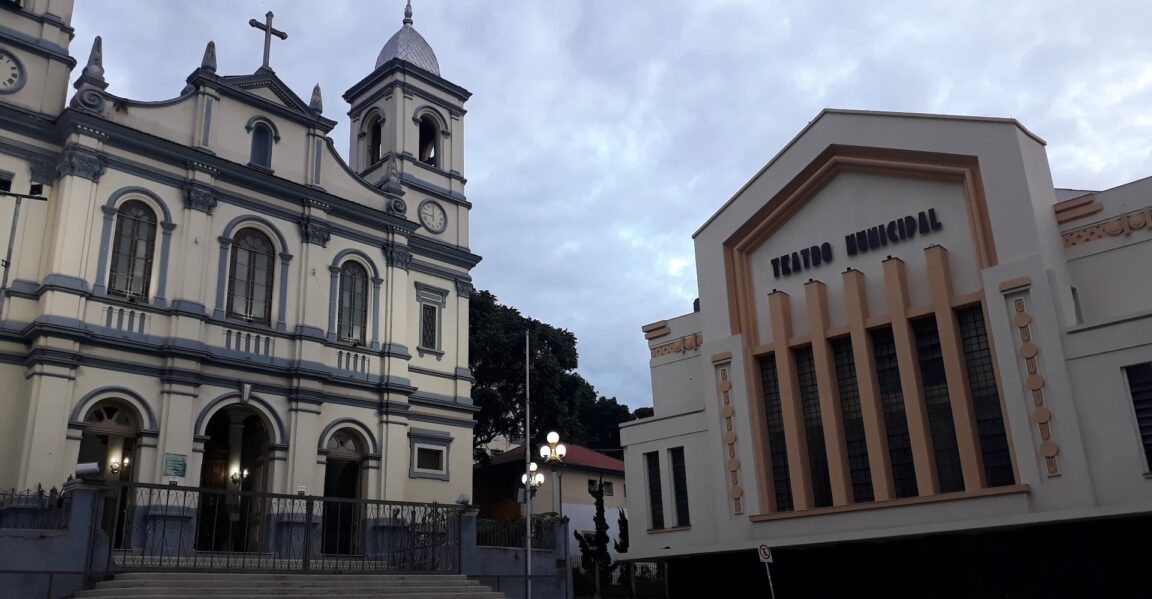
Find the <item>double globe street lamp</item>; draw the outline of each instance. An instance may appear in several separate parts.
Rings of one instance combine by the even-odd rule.
[[[560,442],[560,437],[557,432],[553,431],[546,435],[547,444],[540,447],[539,453],[541,458],[552,467],[553,480],[557,481],[558,487],[557,492],[553,494],[553,511],[562,517],[563,513],[562,480],[562,474],[557,477],[557,466],[563,466],[563,461],[567,452],[566,446]]]

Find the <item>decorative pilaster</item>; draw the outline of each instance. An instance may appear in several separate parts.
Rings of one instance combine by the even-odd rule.
[[[809,458],[795,360],[787,342],[792,334],[792,322],[789,294],[779,291],[774,291],[768,295],[775,358],[778,372],[782,414],[794,508],[796,511],[811,509],[814,505]]]
[[[56,167],[57,177],[76,176],[97,183],[106,170],[108,162],[101,153],[86,147],[75,145],[70,145],[63,152],[61,158]]]

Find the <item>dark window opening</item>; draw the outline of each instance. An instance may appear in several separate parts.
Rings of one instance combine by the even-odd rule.
[[[897,498],[913,497],[919,494],[911,448],[899,370],[893,334],[890,326],[871,331],[871,338],[880,397],[883,412],[889,450],[889,456],[894,486],[894,493]]]
[[[425,116],[420,119],[419,130],[419,160],[424,163],[433,166],[439,166],[439,150],[437,138],[439,134],[439,128],[434,119],[429,116]]]
[[[372,166],[381,160],[383,154],[382,141],[382,132],[384,120],[377,115],[373,115],[367,126],[368,142],[368,157],[367,166]]]
[[[1146,460],[1146,469],[1152,467],[1152,364],[1141,364],[1125,368],[1134,407],[1137,423]]]
[[[676,526],[681,527],[691,526],[688,499],[688,487],[686,479],[686,467],[683,447],[677,447],[669,450],[672,472],[676,515]]]
[[[759,358],[764,401],[769,450],[776,510],[781,512],[794,510],[790,478],[786,440],[785,442],[778,372],[774,354]]]
[[[1014,484],[1014,476],[1001,405],[982,306],[976,305],[956,311],[963,347],[965,364],[976,421],[984,467],[985,477],[989,488]]]
[[[438,349],[438,328],[437,324],[438,310],[437,306],[430,304],[421,304],[421,328],[420,347],[428,349]]]
[[[154,211],[145,203],[132,199],[122,204],[118,211],[115,235],[113,245],[108,294],[132,298],[148,298],[154,250],[157,221]]]
[[[12,186],[12,180],[10,176],[4,175],[0,175],[0,192],[11,192]]]
[[[339,294],[340,299],[337,336],[340,340],[353,342],[364,343],[367,318],[368,277],[366,269],[358,263],[349,261],[341,268]]]
[[[417,448],[417,461],[416,468],[424,470],[443,471],[443,450],[423,448]]]
[[[253,125],[251,133],[251,146],[250,163],[254,165],[266,168],[271,168],[271,161],[272,147],[274,136],[270,127],[266,123],[258,122]]]
[[[827,507],[833,504],[827,457],[813,355],[811,346],[794,350],[804,426],[805,428],[814,507]]]
[[[915,338],[926,411],[928,418],[940,492],[964,491],[964,483],[954,424],[946,374],[941,348],[937,323],[934,316],[912,321]]]
[[[832,348],[840,400],[844,434],[852,484],[854,502],[872,502],[874,497],[866,439],[852,344],[848,337],[832,341]]]
[[[649,503],[651,522],[651,528],[656,530],[665,528],[662,498],[662,494],[659,459],[659,452],[650,452],[644,454],[647,471],[649,498]]]
[[[237,233],[233,241],[233,245],[229,278],[228,316],[252,322],[268,325],[270,321],[272,303],[274,246],[266,235],[254,229],[246,228]]]

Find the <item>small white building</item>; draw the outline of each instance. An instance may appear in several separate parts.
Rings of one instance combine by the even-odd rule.
[[[337,153],[319,87],[301,99],[274,72],[277,43],[266,31],[264,61],[253,55],[251,74],[218,74],[215,47],[210,42],[199,64],[190,64],[186,87],[168,101],[144,102],[114,95],[117,73],[104,71],[100,38],[83,64],[71,55],[73,0],[5,2],[0,20],[0,186],[7,191],[40,195],[45,201],[23,199],[16,223],[12,196],[0,197],[0,236],[14,231],[0,295],[0,451],[0,489],[60,486],[79,462],[96,462],[108,479],[282,493],[449,503],[472,491],[472,413],[468,352],[469,271],[481,259],[469,251],[469,210],[463,168],[463,122],[468,91],[442,77],[434,52],[413,26],[411,13],[343,97],[351,120],[348,163]],[[271,12],[257,23],[274,29]],[[68,102],[70,78],[77,90]]]
[[[1138,573],[1115,540],[1147,528],[1152,507],[1152,279],[1152,179],[1101,191],[1054,189],[1043,140],[1012,119],[824,110],[695,233],[699,311],[642,327],[651,352],[654,417],[623,424],[633,559],[670,560],[673,596],[693,596],[721,579],[767,585],[754,548],[763,543],[775,549],[778,591],[811,596],[850,591],[862,596],[941,596],[967,588],[978,597],[1020,586],[1024,593],[1085,590]]]

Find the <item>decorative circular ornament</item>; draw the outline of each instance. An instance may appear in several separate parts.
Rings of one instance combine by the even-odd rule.
[[[1021,355],[1025,358],[1032,358],[1036,356],[1039,352],[1038,346],[1033,343],[1029,341],[1022,344],[1020,348]]]
[[[1026,380],[1026,385],[1030,390],[1035,391],[1039,390],[1043,387],[1045,382],[1042,376],[1034,374],[1029,376]]]
[[[1028,326],[1031,322],[1031,317],[1029,313],[1025,312],[1019,312],[1014,316],[1013,320],[1015,325],[1020,328]]]
[[[726,464],[726,468],[730,471],[736,471],[740,468],[740,463],[738,458],[733,458],[728,460]]]
[[[723,439],[724,443],[730,445],[736,442],[737,436],[735,431],[730,431],[724,434]]]
[[[431,200],[425,200],[419,206],[418,214],[421,224],[429,231],[436,234],[443,233],[447,227],[447,216],[445,210],[437,203]]]
[[[735,408],[730,404],[726,404],[721,410],[721,415],[726,418],[732,417],[735,413]]]
[[[1045,407],[1038,407],[1033,413],[1031,419],[1038,424],[1043,424],[1051,421],[1052,415],[1051,411]]]
[[[732,499],[740,499],[743,494],[743,489],[739,486],[731,486],[729,492],[729,494]]]
[[[1052,458],[1059,454],[1059,446],[1054,442],[1049,440],[1042,443],[1040,449],[1041,455],[1047,458]]]
[[[20,61],[12,54],[6,50],[0,49],[0,94],[9,94],[20,90],[24,85],[27,79],[24,67]]]

